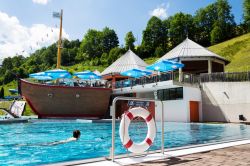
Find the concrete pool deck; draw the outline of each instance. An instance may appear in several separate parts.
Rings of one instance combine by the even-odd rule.
[[[172,165],[179,166],[249,166],[250,164],[250,144],[245,144],[247,145],[240,145],[226,148],[220,149],[204,152],[187,155],[178,157],[171,157],[167,159],[164,159],[152,161],[141,163],[134,164],[131,166],[150,166],[154,165],[161,166],[168,166]]]
[[[142,156],[126,157],[115,159],[115,163],[111,161],[102,159],[84,160],[61,163],[52,164],[49,166],[67,166],[71,165],[86,166],[112,166],[131,165],[138,166],[136,165],[143,166],[155,165],[164,166],[170,165],[193,166],[199,165],[206,166],[216,166],[222,165],[226,166],[237,165],[250,165],[250,140],[237,140],[231,141],[218,143],[214,143],[202,145],[184,147],[180,148],[176,148],[165,151],[164,155],[160,153],[153,153],[146,155]]]
[[[0,124],[7,124],[20,123],[28,123],[28,119],[20,119],[16,118],[18,119],[0,119]]]

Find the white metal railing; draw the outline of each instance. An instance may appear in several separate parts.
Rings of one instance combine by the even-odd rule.
[[[147,84],[160,82],[165,81],[174,80],[172,81],[177,81],[182,83],[197,84],[200,82],[199,77],[198,75],[191,74],[182,72],[181,74],[178,72],[165,72],[167,73],[162,73],[159,75],[153,75],[145,77],[137,78],[131,78],[119,81],[116,81],[113,85],[114,88],[115,86],[115,89],[121,88],[132,87],[138,85],[143,85]]]
[[[206,82],[239,82],[250,81],[250,71],[246,72],[221,72],[208,74],[208,73],[201,74],[200,77],[201,83]]]

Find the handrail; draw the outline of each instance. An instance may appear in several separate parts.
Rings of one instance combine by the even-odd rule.
[[[200,75],[201,82],[237,82],[250,81],[250,71],[246,72],[229,72],[223,73],[225,72],[211,73],[212,74],[205,73]]]
[[[115,82],[115,85],[114,85],[116,89],[121,88],[132,87],[138,85],[142,85],[142,86],[146,84],[155,83],[159,82],[172,80],[177,81],[183,83],[195,84],[200,82],[200,80],[199,76],[192,74],[187,73],[183,73],[180,75],[179,76],[179,72],[169,72],[165,73],[161,73],[160,75],[153,75],[145,77],[137,78],[138,79],[132,78],[131,78]]]
[[[199,84],[205,82],[234,82],[238,81],[241,82],[246,81],[250,81],[250,71],[246,72],[222,72],[207,74],[209,73],[204,73],[199,75],[199,76],[194,74],[184,73],[182,71],[181,76],[179,72],[174,72],[162,73],[159,75],[152,75],[147,77],[137,78],[139,79],[131,78],[115,82],[115,87],[116,89],[121,88],[131,87],[138,85],[142,85],[142,86],[146,84],[155,83],[159,82],[172,80],[175,81],[182,83],[195,84]]]

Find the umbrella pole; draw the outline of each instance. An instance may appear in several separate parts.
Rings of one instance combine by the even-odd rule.
[[[161,74],[159,70],[157,73],[157,80],[156,84],[158,84],[159,81],[160,83],[160,76]]]

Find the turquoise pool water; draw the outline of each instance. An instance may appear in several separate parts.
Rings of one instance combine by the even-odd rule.
[[[47,120],[49,121],[39,120],[30,123],[0,125],[0,166],[19,165],[34,165],[45,164],[75,160],[93,158],[98,157],[109,156],[109,150],[111,146],[111,123],[82,123],[75,121],[69,121],[65,120],[57,121]],[[165,123],[165,147],[167,148],[178,147],[188,145],[207,143],[221,141],[244,138],[250,138],[250,126],[234,124],[201,124],[179,123]],[[132,139],[136,142],[143,140],[146,134],[147,130],[144,123],[134,123],[130,128],[130,134]],[[79,129],[82,133],[81,137],[79,141],[52,146],[46,146],[45,144],[50,142],[63,140],[71,137],[72,133],[74,129]],[[118,133],[119,124],[117,124],[116,141],[116,154],[126,153],[126,150],[122,147]],[[150,148],[151,150],[160,149],[160,122],[157,126],[158,130],[156,139],[153,146]],[[136,130],[136,126],[140,126]]]

